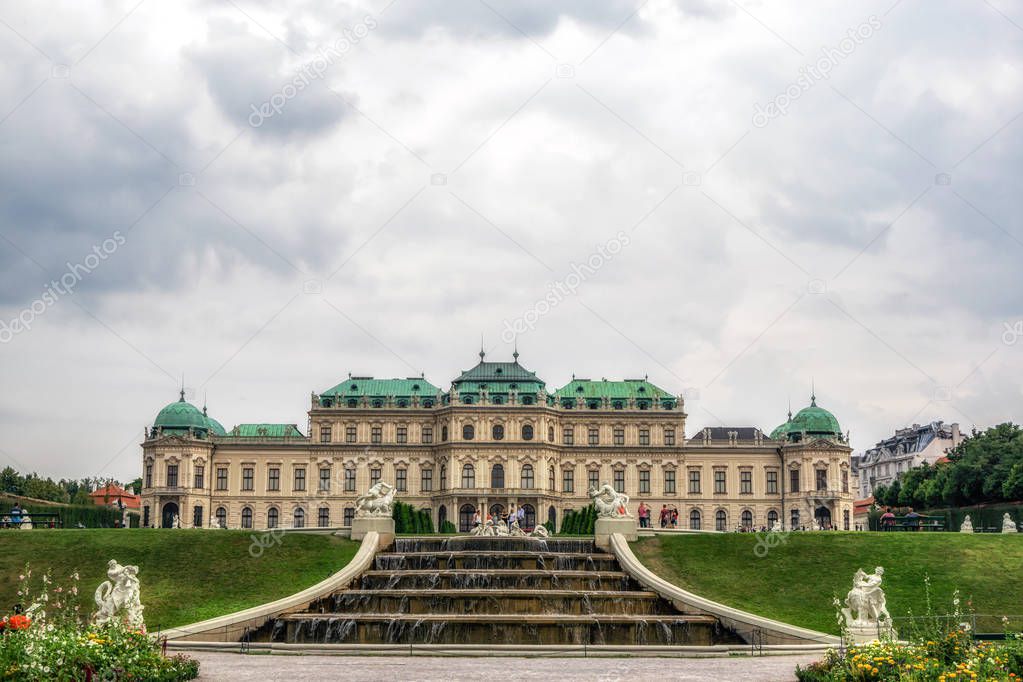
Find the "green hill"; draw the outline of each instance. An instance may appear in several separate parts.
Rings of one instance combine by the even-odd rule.
[[[926,612],[924,574],[930,577],[935,610],[945,612],[954,589],[959,588],[964,606],[970,601],[975,614],[1023,615],[1023,592],[1019,582],[1023,572],[1023,535],[936,533],[789,533],[761,559],[754,552],[759,538],[753,534],[714,534],[643,538],[631,546],[641,561],[658,575],[690,591],[725,604],[788,623],[837,634],[832,598],[845,599],[857,567],[870,572],[876,565],[885,567],[884,585],[888,608],[894,618]]]
[[[79,600],[84,613],[94,610],[93,594],[98,585],[106,579],[106,563],[112,558],[123,564],[138,565],[146,623],[150,630],[183,625],[281,598],[315,584],[348,563],[358,549],[358,543],[323,534],[285,534],[278,543],[267,546],[259,558],[251,557],[252,531],[141,529],[123,530],[94,529],[88,530],[0,530],[0,616],[6,615],[18,601],[19,576],[28,562],[35,582],[48,569],[55,585],[67,584],[71,573],[80,572]]]

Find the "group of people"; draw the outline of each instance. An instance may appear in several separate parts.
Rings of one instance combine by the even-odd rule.
[[[662,505],[659,517],[659,523],[661,528],[677,528],[679,513],[677,507],[673,506]],[[651,516],[652,510],[650,506],[641,501],[637,513],[640,528],[651,528]]]
[[[502,509],[496,517],[492,512],[488,512],[485,520],[479,507],[473,514],[472,527],[475,528],[484,524],[484,522],[492,524],[503,522],[509,527],[513,525],[521,526],[525,519],[525,509],[521,506],[517,507],[512,503],[507,510]]]

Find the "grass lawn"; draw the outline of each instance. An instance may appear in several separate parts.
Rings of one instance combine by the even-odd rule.
[[[704,597],[764,616],[820,631],[838,634],[832,600],[837,595],[843,602],[858,567],[870,572],[878,565],[886,568],[883,585],[892,617],[926,613],[924,575],[930,576],[934,612],[947,613],[953,590],[959,588],[964,606],[969,599],[976,614],[1023,615],[1023,535],[936,533],[888,533],[788,533],[784,542],[772,547],[763,559],[754,554],[758,536],[750,534],[693,535],[645,538],[631,544],[634,552],[646,566],[667,580]]]
[[[112,558],[123,564],[138,565],[145,619],[149,630],[183,625],[281,598],[317,583],[349,562],[358,549],[358,543],[328,535],[287,533],[278,544],[269,545],[258,559],[249,555],[252,531],[131,529],[127,530],[102,529],[69,530],[0,531],[0,615],[7,614],[17,601],[18,577],[29,562],[34,583],[48,569],[55,584],[66,585],[72,572],[80,573],[79,591],[83,612],[94,611],[93,593],[106,576],[106,562]]]

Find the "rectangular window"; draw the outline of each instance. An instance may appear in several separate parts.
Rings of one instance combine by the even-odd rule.
[[[200,489],[204,488],[204,465],[198,465],[194,467],[194,488]]]
[[[849,493],[849,475],[847,470],[843,470],[841,475],[842,487],[842,493]],[[845,529],[848,530],[848,528]]]
[[[701,494],[701,472],[698,470],[689,470],[688,491],[691,494]]]
[[[294,491],[306,491],[306,468],[296,468],[294,471],[294,485],[293,487]]]
[[[346,443],[357,443],[357,426],[346,426]]]
[[[753,494],[752,483],[752,471],[740,471],[740,494]]]
[[[330,511],[328,507],[321,507],[318,511],[318,527],[328,527],[330,520]]]
[[[422,444],[429,444],[433,443],[433,431],[432,427],[428,426],[424,426],[422,429]]]
[[[588,430],[588,444],[592,446],[599,445],[599,429],[591,426]]]
[[[344,488],[345,492],[354,492],[356,489],[356,470],[353,468],[346,468],[344,471]]]
[[[222,491],[228,489],[228,469],[225,467],[218,467],[216,474],[216,489]]]
[[[827,489],[827,470],[823,469],[815,469],[816,479],[816,490],[823,491]]]
[[[714,470],[714,492],[717,494],[722,494],[727,492],[726,487],[726,471],[722,470]]]
[[[675,470],[669,469],[664,471],[664,493],[672,495],[676,494],[676,474]]]
[[[433,488],[433,469],[426,468],[421,470],[421,492],[430,492]]]
[[[789,492],[796,493],[800,492],[800,473],[799,469],[791,469],[790,472],[790,481]]]
[[[587,470],[587,481],[588,489],[591,490],[595,489],[599,487],[599,470]]]
[[[639,445],[650,445],[650,432],[648,428],[639,428]]]
[[[574,470],[567,469],[563,471],[563,481],[562,488],[563,492],[568,493],[574,492]]]
[[[615,469],[613,472],[613,485],[615,492],[624,493],[625,487],[625,471],[622,469]]]
[[[280,469],[277,467],[272,467],[268,469],[268,474],[267,491],[280,491]]]
[[[396,442],[400,444],[405,444],[408,440],[408,430],[407,426],[398,426],[396,429]]]
[[[664,444],[667,446],[675,446],[675,429],[668,427],[664,429]]]
[[[849,510],[843,510],[843,529],[847,531],[850,530],[850,514]]]
[[[152,488],[152,478],[153,464],[147,464],[145,468],[145,488]]]
[[[381,476],[381,468],[372,468],[370,471],[370,484],[371,486],[375,485],[380,482]]]
[[[574,445],[574,431],[572,427],[564,427],[563,430],[563,445]]]
[[[174,464],[168,464],[166,469],[167,475],[167,480],[166,485],[169,487],[177,487],[178,483],[178,465]]]
[[[790,516],[790,526],[789,530],[796,530],[800,528],[800,513],[798,509],[792,509]]]
[[[355,509],[350,507],[344,509],[344,526],[348,527],[352,525],[355,513]]]
[[[625,438],[624,437],[624,428],[618,427],[613,428],[613,445],[624,445]]]
[[[320,443],[330,443],[331,441],[332,431],[331,426],[325,425],[320,427]]]
[[[319,470],[319,481],[318,490],[321,492],[329,492],[330,490],[331,469],[328,467],[321,467]]]
[[[778,494],[778,472],[774,471],[766,471],[766,490],[767,494]]]
[[[382,427],[378,426],[373,426],[371,430],[371,444],[380,444],[382,441]]]
[[[650,493],[650,470],[639,470],[639,491],[642,495],[642,493]]]
[[[396,469],[395,473],[396,477],[396,488],[398,492],[407,492],[407,470],[403,468],[399,469]]]
[[[242,485],[242,490],[246,491],[250,491],[254,490],[254,469],[250,467],[243,468]]]

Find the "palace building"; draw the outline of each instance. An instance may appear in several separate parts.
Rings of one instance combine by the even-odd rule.
[[[142,444],[143,473],[142,508],[143,526],[253,528],[351,526],[357,497],[379,480],[396,485],[399,500],[430,512],[436,529],[448,522],[466,532],[475,508],[499,512],[513,504],[526,510],[526,527],[549,521],[559,529],[565,512],[589,505],[588,490],[606,481],[631,497],[630,512],[635,516],[641,500],[651,507],[654,526],[663,504],[678,510],[678,527],[727,531],[769,528],[850,527],[853,505],[850,478],[850,448],[836,418],[815,400],[768,434],[755,427],[707,427],[686,436],[684,401],[644,379],[596,380],[575,378],[555,391],[519,363],[517,351],[512,362],[490,362],[481,350],[478,363],[452,381],[447,391],[420,377],[389,379],[353,376],[311,397],[306,436],[295,424],[240,424],[229,430],[181,397],[160,411]]]

